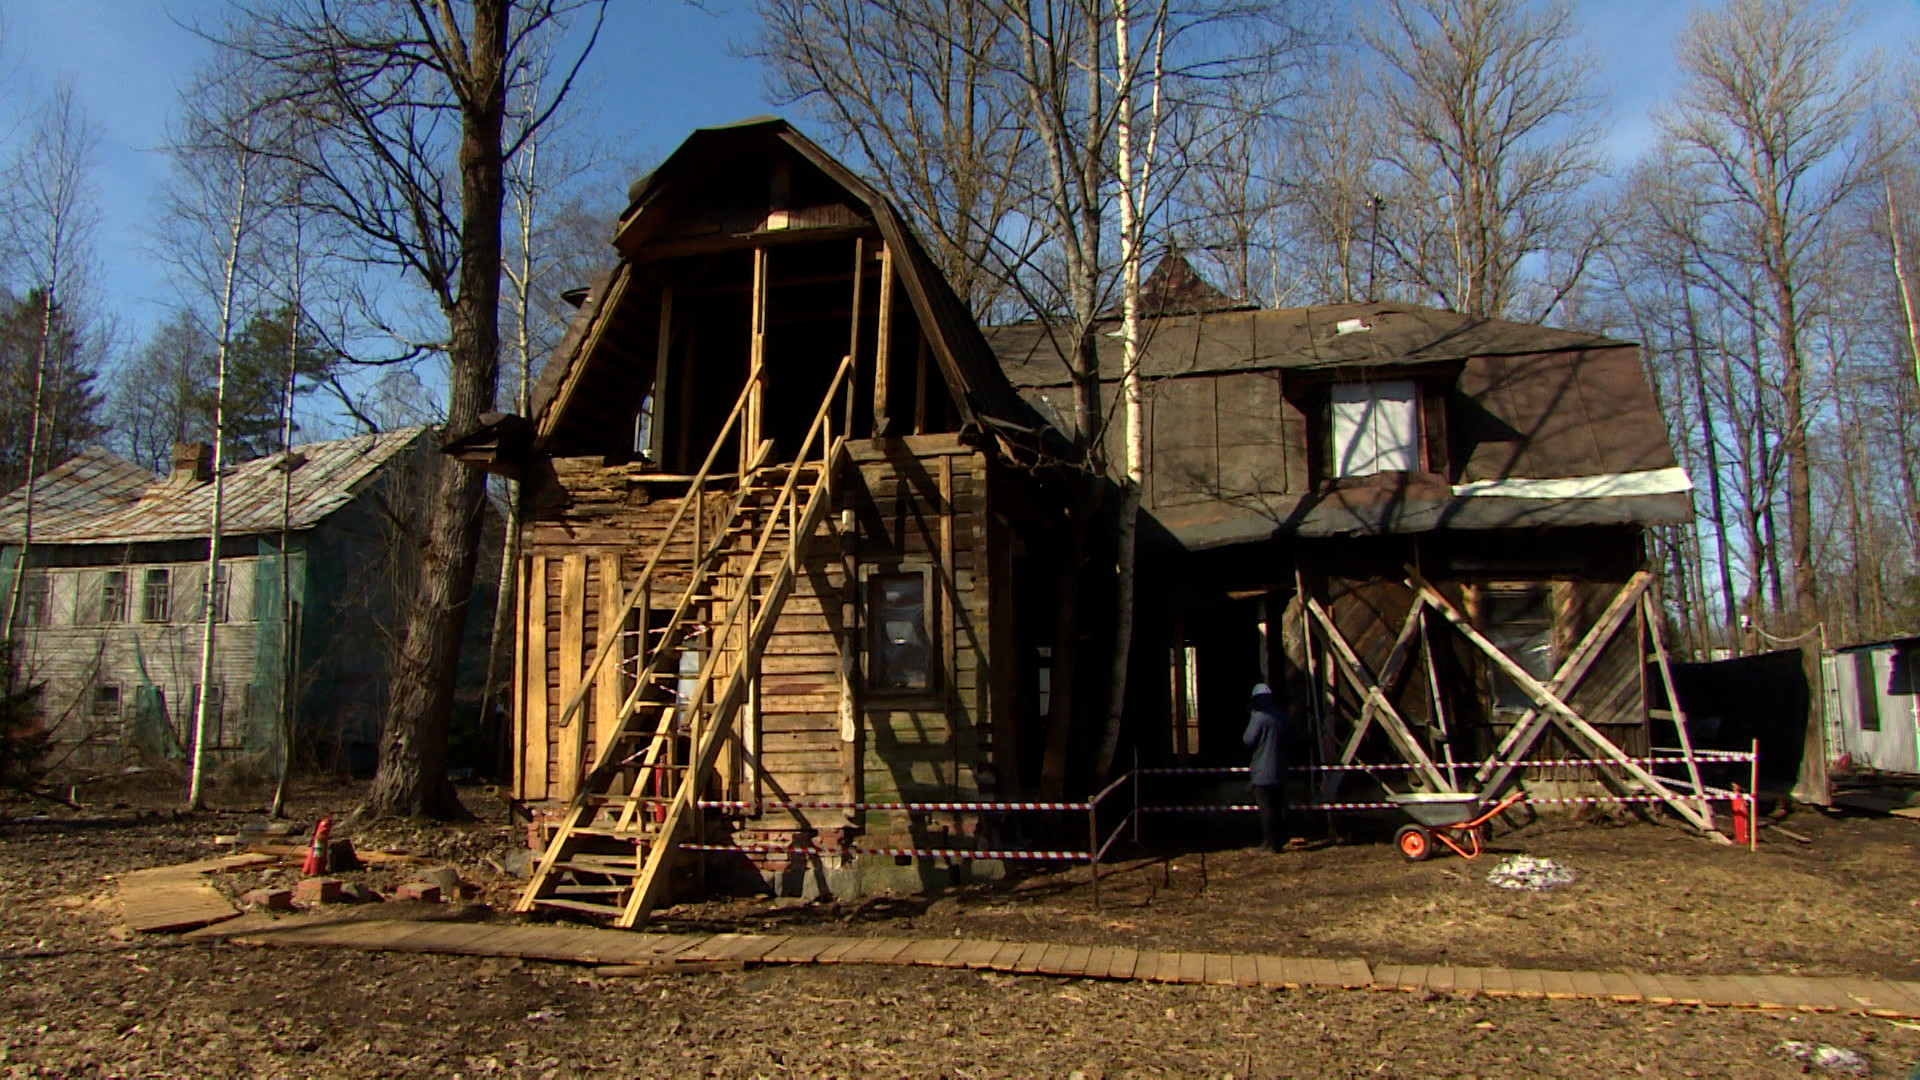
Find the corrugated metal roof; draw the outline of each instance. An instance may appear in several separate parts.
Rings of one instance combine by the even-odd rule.
[[[206,535],[212,510],[213,484],[205,482],[177,485],[100,448],[90,448],[42,477],[35,495],[34,543],[126,543],[200,539]],[[287,528],[309,529],[351,501],[383,465],[419,441],[429,428],[413,427],[390,432],[301,445],[228,468],[224,485],[223,536],[244,536],[278,531],[282,526],[283,477],[290,459],[292,483]],[[23,529],[25,487],[0,499],[0,542],[19,543]]]

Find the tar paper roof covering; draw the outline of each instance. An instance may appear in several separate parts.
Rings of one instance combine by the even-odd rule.
[[[1145,378],[1270,369],[1305,370],[1442,363],[1471,358],[1629,345],[1597,334],[1477,317],[1412,304],[1378,302],[1263,310],[1235,310],[1163,317],[1146,321],[1141,373]],[[1009,379],[1020,388],[1070,385],[1064,353],[1067,343],[1039,322],[986,329],[987,338]],[[1105,322],[1094,329],[1102,379],[1119,379],[1122,371],[1122,343]]]
[[[205,536],[210,522],[214,485],[210,482],[173,483],[100,448],[90,448],[42,476],[35,491],[34,543],[128,543],[200,539]],[[389,432],[295,446],[290,454],[294,462],[288,528],[309,529],[353,500],[384,465],[421,440],[428,428],[412,427]],[[275,453],[227,468],[225,475],[222,536],[238,536],[277,532],[282,526],[283,479],[289,454]],[[25,486],[0,499],[0,542],[19,543],[24,528]]]

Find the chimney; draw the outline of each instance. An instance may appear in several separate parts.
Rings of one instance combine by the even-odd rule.
[[[168,481],[170,486],[179,487],[209,482],[212,477],[212,446],[207,443],[174,443],[171,452],[171,470]]]

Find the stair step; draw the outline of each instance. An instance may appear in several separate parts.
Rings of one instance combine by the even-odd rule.
[[[638,844],[654,839],[658,831],[651,828],[652,822],[640,822],[649,827],[645,829],[623,829],[607,826],[577,826],[570,831],[570,835],[579,836],[591,836],[614,839]]]
[[[600,873],[631,872],[636,864],[634,854],[627,852],[576,851],[566,854],[555,866],[555,870],[568,869]]]
[[[554,885],[553,890],[554,896],[617,896],[627,892],[631,888],[628,884],[580,885]]]
[[[610,876],[637,876],[641,871],[630,863],[624,866],[615,864],[581,863],[577,859],[558,863],[553,868],[554,872],[567,871],[600,874]]]
[[[600,915],[615,916],[622,914],[623,907],[550,897],[540,897],[534,901],[537,905]]]

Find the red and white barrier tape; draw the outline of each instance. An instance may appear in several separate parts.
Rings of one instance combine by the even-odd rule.
[[[1055,802],[857,802],[826,800],[763,800],[759,808],[770,810],[797,809],[843,809],[885,811],[940,812],[1083,811],[1092,809],[1091,803]],[[699,800],[695,805],[707,809],[752,810],[756,804],[743,801]]]
[[[1615,766],[1619,763],[1613,759],[1583,759],[1561,758],[1508,762],[1503,759],[1452,763],[1455,769],[1478,769],[1485,766],[1507,764],[1522,768]],[[1376,764],[1345,764],[1294,766],[1287,769],[1288,773],[1305,774],[1348,772],[1404,771],[1425,767],[1410,763],[1395,762]],[[1248,766],[1233,767],[1155,767],[1138,769],[1141,776],[1247,775],[1251,771]],[[1694,756],[1695,763],[1747,763],[1755,758],[1751,751],[1697,751]],[[1658,767],[1687,764],[1685,756],[1663,756],[1627,759],[1638,765]]]
[[[1022,851],[987,849],[952,849],[874,848],[854,845],[835,849],[824,849],[811,845],[742,842],[737,844],[697,844],[683,843],[675,846],[680,850],[714,852],[791,853],[818,856],[849,854],[906,857],[940,858],[963,861],[968,860],[1091,861],[1092,856],[1087,852],[1064,851]]]

